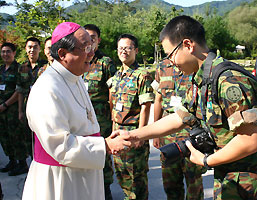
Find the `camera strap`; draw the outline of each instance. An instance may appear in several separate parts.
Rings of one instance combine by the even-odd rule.
[[[211,51],[209,52],[204,64],[203,75],[202,81],[201,98],[201,110],[204,122],[206,120],[206,116],[207,98],[207,94],[208,86],[211,82],[210,76],[212,67],[212,63],[214,59],[215,59],[217,55],[213,52]]]

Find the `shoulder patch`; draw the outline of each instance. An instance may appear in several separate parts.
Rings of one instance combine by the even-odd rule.
[[[231,86],[227,88],[226,92],[226,96],[229,101],[234,102],[234,103],[239,101],[241,99],[242,95],[241,89],[237,86]]]

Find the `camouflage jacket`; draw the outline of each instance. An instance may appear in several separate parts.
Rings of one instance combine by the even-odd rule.
[[[117,71],[116,67],[111,59],[103,54],[101,51],[97,50],[93,59],[92,59],[90,68],[88,72],[84,73],[83,77],[82,77],[88,90],[89,95],[97,116],[101,115],[104,116],[108,116],[108,119],[110,119],[110,115],[109,98],[109,86],[107,85],[107,81],[111,81],[112,77],[115,73]]]
[[[181,102],[185,98],[188,88],[191,88],[192,84],[192,75],[185,75],[180,71],[179,71],[177,67],[171,65],[169,60],[162,61],[157,67],[155,76],[155,80],[158,84],[157,92],[162,95],[162,108],[164,111],[164,116],[174,112],[175,104],[176,103],[174,99],[175,98],[181,98]],[[185,137],[188,137],[188,132],[185,130],[183,130],[177,134],[171,135],[173,136],[177,135],[177,138],[181,139],[185,139]]]
[[[244,111],[252,108],[257,105],[256,98],[254,92],[257,91],[257,83],[241,73],[236,71],[229,70],[224,72],[220,77],[218,83],[218,94],[220,106],[213,103],[210,87],[208,88],[207,93],[206,118],[204,121],[201,109],[201,92],[203,71],[205,63],[205,61],[201,67],[195,75],[193,81],[194,86],[187,95],[184,107],[176,108],[176,112],[182,119],[185,124],[193,125],[195,120],[194,116],[201,120],[202,127],[203,126],[207,125],[214,136],[217,144],[220,148],[224,147],[235,136],[235,132],[229,128],[229,125],[231,118],[229,118],[232,114],[238,111]],[[224,172],[229,171],[233,172],[242,171],[254,171],[256,174],[257,166],[257,153],[256,153],[237,161],[215,167],[215,169],[219,169]],[[213,61],[212,68],[213,68],[223,61],[223,57],[217,56]],[[192,106],[189,106],[192,99],[195,99]]]
[[[0,103],[4,102],[10,98],[13,94],[15,92],[18,79],[18,71],[19,65],[15,60],[6,71],[5,69],[5,65],[2,65],[0,68],[0,83],[1,87],[0,92]]]
[[[117,70],[116,67],[111,59],[103,54],[101,51],[97,50],[93,59],[92,59],[90,68],[88,72],[84,73],[83,78],[83,79],[86,84],[90,98],[92,102],[96,102],[107,103],[109,99],[109,89],[106,82],[113,77],[113,76]]]
[[[153,102],[154,98],[153,90],[151,86],[152,79],[150,75],[147,70],[141,67],[135,62],[127,71],[123,73],[123,67],[118,71],[117,71],[112,80],[111,91],[111,95],[113,105],[112,116],[112,120],[118,124],[127,125],[133,125],[137,126],[139,122],[140,111],[141,109],[141,105],[147,102]]]
[[[39,68],[37,75],[39,78],[40,74],[41,76],[42,74],[50,65],[49,61],[48,63],[44,65],[44,66]]]
[[[46,60],[38,60],[37,65],[32,69],[31,65],[29,61],[27,61],[20,66],[19,71],[18,86],[18,91],[24,95],[24,97],[27,97],[29,95],[30,89],[36,81],[39,76],[38,73],[40,68],[44,66],[47,62]]]

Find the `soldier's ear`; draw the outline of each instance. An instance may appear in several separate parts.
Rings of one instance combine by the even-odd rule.
[[[101,38],[98,38],[98,44],[100,44],[101,40]]]
[[[138,51],[138,48],[135,48],[135,52],[137,55]]]
[[[189,39],[184,39],[182,44],[184,48],[185,48],[191,52],[193,52],[194,51],[195,43]]]

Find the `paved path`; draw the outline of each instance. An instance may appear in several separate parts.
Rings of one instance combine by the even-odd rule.
[[[166,196],[162,186],[161,170],[159,158],[159,150],[155,149],[151,144],[151,148],[149,162],[149,171],[148,175],[149,181],[149,200],[165,200]],[[13,177],[9,177],[7,173],[0,173],[0,178],[2,185],[3,191],[5,196],[4,200],[20,200],[21,198],[24,183],[26,176],[26,174],[21,175]],[[212,200],[213,184],[213,171],[209,171],[203,175],[204,187],[205,200]],[[116,177],[114,182],[111,186],[113,196],[113,200],[123,200],[123,194],[121,189],[117,182]],[[0,166],[2,167],[8,162],[7,158],[3,153],[1,148],[0,151]],[[30,159],[27,159],[28,163],[30,163]]]
[[[165,200],[166,196],[162,185],[161,170],[159,158],[159,150],[158,150],[152,146],[152,141],[150,141],[151,147],[150,152],[148,177],[149,181],[149,200]],[[7,173],[0,173],[0,179],[4,195],[4,200],[21,200],[22,192],[26,175],[26,174],[21,175],[13,177],[9,177]],[[204,192],[205,200],[212,200],[213,186],[213,171],[211,170],[204,174],[203,176]],[[123,194],[121,189],[117,182],[116,178],[114,178],[114,182],[111,186],[113,196],[113,200],[123,200]],[[3,167],[8,161],[7,157],[4,154],[0,144],[0,167]],[[152,113],[150,118],[149,123],[153,122]],[[28,159],[27,162],[30,163],[31,159]]]

